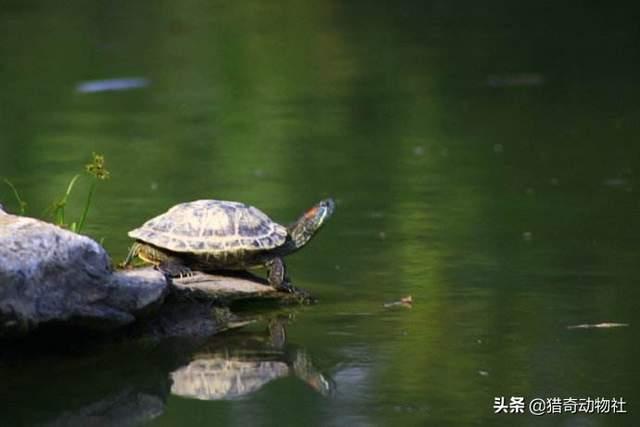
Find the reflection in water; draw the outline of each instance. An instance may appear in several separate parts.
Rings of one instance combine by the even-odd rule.
[[[141,77],[133,77],[129,78],[119,78],[100,80],[80,82],[76,86],[76,91],[80,93],[91,93],[128,90],[132,89],[143,88],[149,85],[149,80]]]
[[[134,426],[141,425],[161,415],[164,411],[166,401],[158,396],[137,392],[133,390],[126,390],[120,393],[105,398],[74,411],[66,411],[52,421],[44,424],[45,427],[68,427],[75,426],[82,427],[90,425],[113,426]]]
[[[177,363],[176,355],[169,350],[131,343],[125,345],[110,343],[90,344],[79,342],[53,342],[37,347],[22,347],[12,344],[13,354],[0,356],[0,376],[3,380],[3,386],[0,390],[0,400],[4,402],[0,417],[0,426],[31,425],[60,426],[85,426],[90,425],[113,426],[128,426],[141,425],[164,413],[169,386],[168,373]]]
[[[206,400],[230,399],[242,396],[253,392],[274,379],[288,375],[289,369],[285,362],[263,360],[249,361],[228,359],[222,355],[218,357],[212,355],[209,357],[195,360],[185,367],[178,369],[170,375],[173,381],[171,392],[176,395]]]
[[[169,339],[159,343],[139,342],[117,344],[109,342],[88,344],[52,342],[38,347],[18,348],[0,354],[0,376],[3,380],[3,386],[0,390],[0,400],[6,404],[0,414],[0,426],[26,425],[69,426],[99,425],[104,426],[133,426],[142,425],[164,414],[169,393],[204,400],[232,399],[248,395],[275,379],[292,375],[299,378],[320,394],[326,396],[333,392],[333,382],[314,367],[306,351],[287,342],[284,323],[274,321],[269,329],[236,331],[208,338],[186,339]]]
[[[248,395],[258,390],[265,385],[276,379],[292,375],[305,382],[320,394],[326,396],[331,394],[334,388],[331,380],[316,370],[306,352],[287,344],[283,323],[271,324],[270,334],[250,333],[241,333],[222,342],[213,343],[196,353],[192,361],[171,373],[172,384],[171,393],[175,395],[203,400],[214,400],[233,399]]]
[[[500,87],[514,87],[539,86],[544,84],[544,77],[538,73],[523,73],[519,74],[514,74],[496,75],[496,74],[488,76],[487,81],[488,86],[497,88]]]

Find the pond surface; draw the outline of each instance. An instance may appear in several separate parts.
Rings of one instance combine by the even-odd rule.
[[[189,426],[221,425],[416,426],[521,425],[603,426],[636,425],[640,383],[638,326],[640,322],[639,218],[640,100],[637,6],[580,8],[536,2],[400,2],[372,5],[368,2],[165,2],[85,1],[55,2],[6,0],[0,6],[0,176],[9,178],[27,202],[27,215],[40,216],[96,152],[105,155],[112,178],[98,184],[84,233],[102,241],[116,262],[123,259],[130,243],[126,232],[176,203],[203,198],[238,200],[257,206],[278,221],[289,222],[320,199],[331,196],[339,203],[333,219],[309,246],[287,260],[294,283],[314,293],[321,302],[285,312],[286,339],[268,332],[267,322],[201,342],[177,341],[58,350],[19,360],[0,360],[2,425],[104,425],[86,414],[105,413],[114,425]],[[623,398],[627,414],[495,415],[495,397],[554,398]],[[69,199],[67,219],[79,218],[91,179],[84,174]],[[19,208],[8,186],[0,186],[0,202],[15,212]],[[383,305],[407,296],[413,297],[413,307]],[[619,327],[574,327],[617,322]]]

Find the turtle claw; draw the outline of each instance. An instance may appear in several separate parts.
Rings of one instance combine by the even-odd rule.
[[[187,278],[195,275],[195,273],[193,271],[189,270],[187,271],[181,271],[174,275],[171,276],[174,278],[179,278],[177,279]]]
[[[296,289],[292,284],[289,279],[284,279],[281,284],[277,287],[278,291],[286,292],[291,293],[295,293]]]
[[[177,277],[180,278],[185,278],[193,276],[195,273],[193,271],[190,271],[186,272],[180,272]]]
[[[310,294],[307,290],[294,286],[288,279],[283,282],[281,286],[276,289],[281,292],[285,292],[290,294],[302,304],[314,304],[318,300]]]
[[[182,278],[191,276],[195,274],[189,267],[181,263],[175,262],[163,262],[155,267],[166,276],[170,278]]]

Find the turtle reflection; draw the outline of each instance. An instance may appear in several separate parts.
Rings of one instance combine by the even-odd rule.
[[[284,324],[280,322],[272,322],[267,332],[252,332],[242,331],[234,334],[217,337],[194,355],[192,361],[171,373],[172,384],[171,393],[179,396],[204,400],[223,400],[240,398],[256,391],[273,380],[292,375],[300,379],[324,397],[332,394],[334,387],[332,380],[318,371],[305,351],[287,343]]]

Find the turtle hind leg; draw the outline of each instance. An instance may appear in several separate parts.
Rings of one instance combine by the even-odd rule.
[[[265,265],[268,270],[268,281],[271,286],[279,290],[287,291],[288,292],[292,292],[292,287],[288,278],[286,270],[286,266],[282,258],[274,258],[266,263]]]
[[[146,262],[151,264],[166,276],[172,278],[176,278],[193,275],[192,271],[189,266],[188,261],[180,257],[151,245],[143,243],[136,243],[137,247],[132,247],[131,253],[135,250],[137,256]]]
[[[132,244],[132,245],[125,260],[118,264],[118,267],[123,269],[129,266],[138,255],[142,247],[139,243],[136,242]]]
[[[179,278],[193,275],[194,273],[188,265],[186,265],[182,259],[175,257],[168,256],[155,265],[156,269],[157,269],[165,275],[171,278]]]

